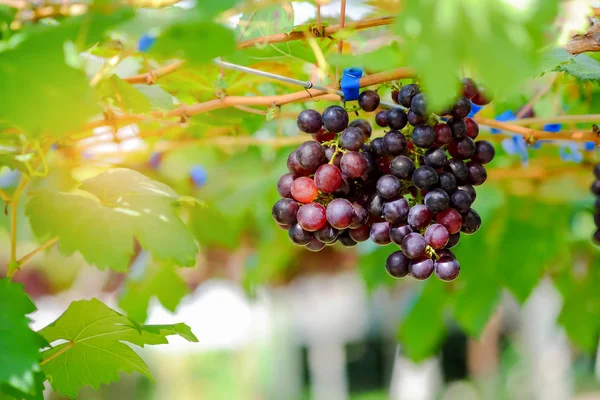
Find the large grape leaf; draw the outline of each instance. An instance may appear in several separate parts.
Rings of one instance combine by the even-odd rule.
[[[549,0],[527,3],[531,6],[525,11],[502,0],[428,0],[406,2],[404,9],[399,15],[395,30],[404,40],[406,59],[416,68],[429,94],[433,107],[446,105],[457,93],[458,76],[462,73],[462,68],[471,72],[496,92],[506,91],[517,88],[523,79],[535,75],[538,70],[541,54],[538,50],[542,48],[546,38],[544,34],[551,24],[557,12],[557,0]]]
[[[0,327],[0,374],[0,393],[5,392],[11,394],[19,393],[28,397],[41,397],[40,385],[36,385],[36,374],[40,371],[39,366],[40,355],[39,350],[44,344],[42,338],[28,327],[30,320],[26,315],[36,311],[35,306],[23,290],[22,285],[11,283],[6,279],[0,279]]]
[[[150,111],[151,107],[151,103],[148,97],[132,85],[126,82],[115,75],[113,75],[101,81],[97,86],[97,92],[101,99],[109,105],[115,107],[117,107],[127,112],[138,113],[146,113]]]
[[[569,62],[563,63],[557,66],[556,71],[564,72],[574,77],[580,82],[584,82],[591,81],[600,82],[600,62],[585,54],[581,54],[571,58]]]
[[[139,372],[152,379],[152,376],[147,365],[125,342],[139,346],[164,344],[168,343],[166,336],[177,335],[191,342],[198,342],[188,326],[182,323],[171,325],[139,325],[132,320],[115,311],[96,299],[73,302],[59,318],[39,332],[53,347],[42,352],[42,368],[54,390],[74,399],[80,388],[88,385],[96,389],[102,384],[118,381],[120,372]]]
[[[173,312],[181,300],[190,291],[185,282],[178,274],[174,265],[165,263],[150,263],[139,277],[130,274],[124,288],[123,293],[119,301],[119,307],[124,310],[129,317],[140,322],[144,322],[147,317],[149,303],[152,298],[156,297],[164,307]]]
[[[25,210],[35,234],[41,237],[59,236],[61,251],[68,256],[78,250],[88,262],[102,268],[108,267],[120,271],[126,270],[134,250],[134,237],[159,260],[171,260],[181,266],[193,266],[198,248],[193,237],[176,213],[176,207],[179,197],[172,189],[161,183],[150,179],[136,171],[118,168],[114,169],[82,182],[78,189],[67,193],[43,190],[32,194]]]

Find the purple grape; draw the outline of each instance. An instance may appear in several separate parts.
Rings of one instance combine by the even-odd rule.
[[[332,201],[328,204],[326,211],[326,216],[327,220],[331,226],[335,228],[340,230],[348,228],[352,223],[355,217],[354,210],[352,203],[346,199],[341,198],[337,198]]]
[[[600,179],[600,163],[599,163],[595,165],[593,169],[594,177],[595,175],[596,179]]]
[[[337,105],[333,105],[326,108],[322,115],[323,123],[325,127],[329,132],[338,133],[342,131],[347,128],[349,119],[348,114],[345,109]]]
[[[434,270],[434,262],[430,258],[424,257],[420,257],[420,258],[412,260],[409,268],[409,272],[411,276],[418,280],[424,280],[430,277]]]
[[[590,191],[597,196],[600,196],[600,180],[597,180],[593,182],[590,188]]]
[[[315,203],[308,203],[299,208],[297,214],[297,218],[298,222],[303,229],[310,232],[313,232],[323,228],[327,224],[325,209],[321,204]]]
[[[399,92],[398,97],[398,103],[403,106],[409,108],[411,107],[411,103],[415,95],[421,92],[417,84],[409,84],[402,87]]]
[[[450,205],[462,214],[468,212],[473,202],[469,194],[462,190],[456,190],[450,197]]]
[[[447,122],[447,124],[451,131],[454,139],[458,139],[462,138],[466,136],[467,127],[465,122],[462,118],[458,118],[452,117]]]
[[[448,208],[450,204],[450,198],[448,194],[444,190],[440,189],[436,189],[427,193],[424,198],[424,203],[428,210],[435,214],[436,214]]]
[[[289,174],[284,174],[279,180],[277,186],[278,193],[279,193],[281,197],[286,198],[290,198],[292,197],[291,192],[291,187],[294,180],[294,178],[292,174],[288,173]]]
[[[318,239],[321,242],[327,244],[333,243],[337,240],[339,232],[328,224],[323,228],[314,232],[314,237]]]
[[[429,224],[433,218],[433,214],[425,205],[421,204],[417,204],[412,207],[409,211],[408,218],[408,224],[414,229],[422,229],[429,225]]]
[[[368,205],[368,210],[371,215],[371,216],[376,217],[382,217],[381,216],[383,212],[383,203],[384,203],[381,197],[377,195],[374,195]]]
[[[338,152],[335,151],[337,150],[333,147],[326,147],[325,150],[325,154],[327,161],[331,161],[332,157],[335,157],[334,160],[332,164],[333,165],[339,168],[340,166],[341,159],[342,155],[342,153]]]
[[[305,230],[297,223],[295,223],[289,228],[288,233],[289,237],[294,244],[298,245],[303,246],[309,243],[313,238],[313,234]]]
[[[449,250],[447,246],[445,247],[447,248],[440,249],[436,251],[436,255],[437,254],[439,258],[445,257],[456,258],[455,254],[450,250]]]
[[[432,146],[436,138],[435,131],[432,126],[426,125],[419,125],[414,128],[412,135],[412,139],[414,144],[419,147],[424,148],[428,148]]]
[[[326,159],[325,155],[325,151],[322,145],[315,141],[308,141],[299,146],[299,147],[296,151],[298,162],[301,167],[312,172],[316,171],[319,166],[323,164]]]
[[[470,209],[468,212],[462,215],[462,220],[463,218],[461,232],[468,234],[472,234],[476,232],[480,228],[481,224],[481,218],[477,212],[474,209]]]
[[[398,178],[391,174],[387,174],[380,177],[378,181],[376,186],[377,194],[384,199],[392,199],[397,197],[401,192],[402,188],[402,184]]]
[[[349,235],[349,231],[344,231],[343,233],[342,231],[338,237],[338,241],[345,247],[353,247],[357,245],[357,242],[352,239]]]
[[[411,180],[413,174],[415,170],[415,166],[413,161],[409,157],[402,155],[393,158],[390,164],[390,173],[398,178],[405,180]]]
[[[493,145],[487,141],[483,140],[475,142],[475,152],[471,160],[478,162],[482,164],[486,164],[492,161],[495,155],[495,149]]]
[[[457,140],[453,140],[448,147],[448,151],[452,157],[462,160],[468,159],[472,157],[475,153],[475,142],[469,137],[466,136]]]
[[[427,244],[424,237],[418,233],[410,233],[406,235],[402,241],[401,246],[403,252],[407,257],[411,259],[415,259],[424,256],[426,253]]]
[[[427,190],[431,190],[435,188],[439,182],[439,178],[437,172],[431,166],[423,165],[416,169],[413,174],[412,179],[413,183],[417,188]]]
[[[470,197],[473,203],[476,199],[476,190],[472,187],[474,186],[470,185],[466,184],[468,185],[463,185],[458,187],[458,189],[463,191],[467,193]]]
[[[468,116],[471,111],[472,106],[470,101],[468,98],[464,97],[460,97],[455,104],[452,109],[452,115],[457,118],[464,118]]]
[[[468,183],[472,185],[477,186],[482,184],[486,181],[487,177],[487,172],[484,166],[479,163],[474,161],[469,161],[467,165],[469,172],[468,179]]]
[[[402,241],[406,235],[413,232],[412,228],[407,224],[404,224],[396,226],[391,226],[389,235],[392,242],[398,245],[401,245]]]
[[[386,245],[391,242],[389,232],[390,234],[390,230],[391,224],[388,222],[377,222],[372,224],[370,231],[370,238],[375,244],[382,245]]]
[[[396,224],[406,220],[408,216],[409,210],[409,205],[407,200],[401,197],[400,199],[388,202],[384,204],[383,209],[383,216],[389,223]]]
[[[422,117],[426,117],[428,114],[427,109],[426,98],[424,94],[422,93],[416,93],[418,94],[414,95],[411,101],[410,108],[416,115]]]
[[[362,119],[357,119],[350,122],[349,127],[350,128],[359,128],[362,132],[365,138],[370,138],[372,133],[372,128],[371,126],[366,120]]]
[[[340,143],[342,147],[349,150],[356,151],[360,150],[363,145],[365,141],[365,137],[360,128],[356,127],[349,127],[343,131],[340,138]]]
[[[426,230],[424,236],[426,242],[434,249],[440,249],[447,245],[450,236],[448,231],[443,225],[439,224],[431,224]]]
[[[321,250],[325,247],[325,243],[324,243],[320,241],[315,237],[313,237],[309,243],[305,246],[306,249],[313,252],[317,252]]]
[[[288,198],[283,198],[276,202],[272,209],[272,216],[277,223],[281,225],[292,224],[296,222],[296,216],[299,210],[298,203],[292,199]]]
[[[446,249],[452,248],[456,246],[459,243],[460,239],[460,232],[456,232],[458,233],[451,234],[449,237],[448,243],[445,245]],[[438,250],[438,254],[441,258],[441,256]]]
[[[354,211],[354,216],[352,224],[350,226],[351,229],[356,229],[363,225],[367,223],[369,218],[369,214],[367,210],[362,206],[356,202],[352,204]]]
[[[307,176],[314,172],[308,169],[303,168],[300,164],[298,160],[298,156],[297,151],[293,151],[288,157],[287,162],[287,166],[289,171],[294,177]]]
[[[459,185],[466,183],[469,176],[469,169],[463,161],[453,158],[449,160],[449,161],[445,169],[450,172],[455,176],[456,180]]]
[[[592,237],[593,242],[596,244],[600,244],[600,229],[599,229],[595,231]]]
[[[452,133],[450,129],[447,124],[443,123],[439,123],[434,126],[434,129],[436,138],[436,142],[441,145],[442,144],[447,144],[451,142],[452,138]]]
[[[443,172],[438,174],[439,176],[439,182],[440,188],[450,194],[457,190],[457,184],[456,179],[452,173],[448,172]]]
[[[436,223],[444,225],[451,235],[461,230],[461,227],[463,223],[463,218],[461,214],[456,210],[452,208],[449,208],[437,214],[436,219]]]
[[[479,133],[479,127],[478,125],[473,119],[469,118],[464,118],[467,128],[467,130],[466,135],[472,139],[476,139]]]
[[[370,151],[376,155],[380,157],[385,156],[386,154],[385,150],[383,148],[383,139],[381,138],[376,138],[371,141],[370,146]]]
[[[454,258],[448,257],[440,257],[435,263],[434,267],[435,273],[438,278],[443,281],[451,281],[457,278],[460,272],[460,266],[458,262]]]
[[[350,238],[356,242],[363,242],[369,239],[370,237],[370,226],[368,225],[363,225],[359,227],[354,229],[350,229],[348,230]]]
[[[408,111],[407,117],[409,124],[415,127],[424,123],[427,121],[427,117],[424,116],[420,116],[416,114],[411,110]]]
[[[361,153],[354,151],[347,151],[342,157],[340,162],[340,166],[343,173],[349,177],[354,179],[362,176],[366,172],[368,165],[366,158],[363,157]]]
[[[372,90],[366,90],[359,94],[358,101],[359,107],[364,111],[369,112],[374,111],[378,107],[380,102],[380,98],[376,91]]]
[[[406,140],[404,136],[400,131],[393,130],[386,133],[383,138],[383,142],[382,146],[384,150],[387,154],[394,155],[398,155],[405,151],[406,147]]]
[[[430,166],[435,169],[437,169],[445,167],[448,161],[446,153],[443,149],[439,148],[431,148],[425,152],[423,159],[424,159],[425,164]]]
[[[315,185],[321,192],[326,193],[332,193],[338,190],[342,183],[342,174],[340,170],[335,166],[330,164],[324,164],[319,167],[315,173],[314,180]]]
[[[387,127],[387,111],[384,110],[377,113],[376,116],[375,120],[377,125],[381,127]]]
[[[297,125],[299,129],[303,132],[308,133],[314,133],[318,132],[321,128],[323,123],[321,115],[318,111],[310,109],[301,111],[297,118]]]
[[[386,122],[389,127],[394,130],[400,130],[404,128],[407,124],[408,120],[407,115],[403,109],[399,108],[393,108],[388,110],[386,116]]]
[[[461,80],[462,86],[462,94],[469,99],[471,99],[476,96],[478,92],[477,87],[477,86],[474,81],[470,78],[464,78]]]
[[[395,251],[389,255],[386,261],[385,267],[388,274],[395,278],[400,278],[404,277],[408,274],[409,270],[410,260],[400,251]]]

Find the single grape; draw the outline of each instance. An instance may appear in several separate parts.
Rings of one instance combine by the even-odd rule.
[[[472,158],[473,161],[476,161],[482,164],[486,164],[492,161],[495,155],[495,148],[490,142],[483,140],[475,142],[475,152]]]
[[[289,237],[294,244],[298,245],[303,246],[309,243],[313,238],[313,234],[305,230],[297,223],[291,226],[288,231]]]
[[[370,231],[370,238],[375,244],[380,245],[386,245],[391,242],[389,233],[391,225],[388,221],[384,222],[376,222],[372,224]]]
[[[470,101],[468,98],[464,97],[460,97],[457,101],[453,107],[451,112],[454,117],[460,118],[464,118],[468,116],[471,111],[472,106]]]
[[[486,181],[487,177],[487,172],[484,166],[479,163],[474,161],[467,162],[467,165],[469,170],[468,183],[472,185],[477,186],[482,184]]]
[[[429,225],[433,217],[433,213],[423,204],[418,204],[410,208],[408,215],[408,223],[412,229],[422,229]]]
[[[389,156],[379,157],[377,159],[377,166],[379,170],[382,174],[390,174],[390,164],[393,157],[388,155]]]
[[[407,218],[409,210],[409,205],[407,199],[401,198],[396,200],[384,203],[383,210],[383,215],[384,219],[393,224],[396,224],[405,221]]]
[[[462,94],[469,99],[471,99],[476,96],[478,92],[477,87],[477,86],[474,81],[470,78],[464,78],[461,80],[462,86]]]
[[[424,94],[422,93],[418,93],[413,96],[413,97],[411,101],[410,108],[416,115],[422,117],[426,117],[428,114],[427,109],[426,98]]]
[[[448,243],[445,246],[446,249],[452,248],[456,246],[459,243],[460,239],[460,232],[456,232],[458,233],[451,234],[449,237]],[[441,258],[441,255],[438,250],[438,254]]]
[[[597,196],[600,196],[600,179],[593,182],[590,188],[591,192]]]
[[[403,225],[398,225],[394,226],[394,224],[390,229],[390,231],[389,235],[392,242],[398,245],[401,245],[401,243],[405,236],[413,232],[412,228],[407,224],[401,224]]]
[[[299,202],[304,203],[309,203],[316,199],[318,195],[318,190],[312,178],[306,177],[299,177],[294,180],[291,187],[291,193],[293,198]]]
[[[439,258],[446,257],[448,257],[456,259],[456,257],[454,253],[448,248],[448,245],[446,245],[446,248],[440,249],[436,251],[436,255],[437,254]],[[459,234],[460,233],[456,234],[459,235]]]
[[[439,176],[439,184],[440,188],[447,192],[449,194],[451,194],[457,190],[457,184],[455,176],[452,173],[448,172],[443,172],[438,174]]]
[[[466,136],[462,138],[454,140],[450,143],[448,147],[448,151],[452,157],[462,160],[470,159],[475,153],[475,142],[469,137]]]
[[[412,135],[412,139],[414,144],[419,147],[424,148],[428,148],[432,146],[435,141],[436,137],[434,128],[428,125],[419,125],[414,128]]]
[[[315,173],[314,179],[315,187],[319,190],[324,193],[332,193],[338,190],[342,183],[342,174],[339,168],[334,165],[328,164],[324,164],[319,167]]]
[[[397,108],[393,108],[388,110],[386,116],[386,122],[389,127],[394,130],[400,130],[404,128],[407,124],[408,120],[407,115],[403,109]]]
[[[276,223],[277,226],[281,229],[285,230],[289,230],[292,226],[292,224],[282,224]]]
[[[356,151],[360,150],[363,145],[365,141],[365,137],[363,134],[361,129],[357,127],[349,127],[343,131],[340,138],[340,143],[342,147],[349,150]]]
[[[313,237],[309,243],[305,246],[306,249],[312,252],[317,252],[321,250],[325,247],[325,243],[324,243],[320,241],[315,237]]]
[[[400,91],[398,96],[398,100],[399,104],[405,107],[410,108],[413,99],[416,94],[420,93],[419,85],[414,84],[409,84],[402,87]]]
[[[352,224],[350,226],[351,229],[356,229],[363,225],[367,223],[369,218],[369,212],[360,204],[356,202],[352,204],[354,211],[354,216]]]
[[[398,100],[399,92],[398,90],[393,90],[391,93],[391,97],[394,103],[399,104],[399,98]]]
[[[417,126],[422,124],[426,122],[428,117],[424,116],[420,116],[415,113],[411,110],[408,111],[407,117],[409,124],[413,126]]]
[[[471,99],[473,103],[477,105],[482,106],[489,104],[492,100],[493,96],[486,87],[481,84],[477,86],[477,94]]]
[[[366,90],[359,94],[358,101],[359,107],[364,111],[369,112],[374,111],[378,107],[380,102],[380,98],[376,91],[372,90]]]
[[[406,140],[404,136],[401,132],[395,130],[391,130],[384,135],[383,140],[383,148],[385,152],[391,155],[398,155],[402,153],[406,148]]]
[[[479,127],[478,125],[473,119],[469,118],[465,118],[464,120],[467,127],[466,136],[467,136],[474,140],[478,136],[479,132]]]
[[[371,199],[367,207],[367,209],[369,212],[371,216],[376,217],[382,217],[381,216],[383,212],[383,200],[380,196],[376,195],[371,198]]]
[[[299,146],[299,147],[296,151],[298,161],[301,167],[310,171],[313,172],[326,160],[324,147],[319,143],[315,141],[307,141]]]
[[[463,191],[467,193],[470,197],[473,203],[476,199],[476,191],[473,187],[473,186],[466,184],[468,185],[459,186],[458,189]]]
[[[401,246],[403,252],[407,257],[411,259],[415,259],[424,256],[426,253],[426,248],[427,244],[425,238],[421,234],[417,233],[410,233],[406,235],[402,241]]]
[[[435,135],[436,139],[435,138],[436,143],[440,144],[447,144],[451,142],[452,138],[452,132],[447,124],[443,123],[439,123],[434,126]]]
[[[331,132],[328,132],[325,128],[321,128],[318,132],[312,135],[313,140],[319,142],[317,143],[322,143],[330,141],[335,139],[336,138],[336,134]]]
[[[411,180],[413,174],[415,170],[415,166],[413,161],[409,157],[402,155],[394,157],[391,161],[390,166],[390,173],[400,179],[405,180]]]
[[[402,184],[398,178],[390,174],[386,174],[379,178],[376,186],[377,194],[384,199],[392,199],[398,196],[402,189]]]
[[[452,208],[447,208],[447,209],[437,214],[436,219],[436,223],[443,225],[451,235],[460,231],[463,223],[463,218],[460,213],[456,210]]]
[[[437,172],[431,167],[426,165],[422,165],[414,171],[412,178],[413,183],[417,188],[427,190],[431,190],[435,188],[439,183],[439,178]]]
[[[425,232],[424,237],[427,243],[434,249],[440,249],[444,247],[448,243],[449,239],[449,234],[447,229],[443,225],[439,224],[432,224],[427,228]]]
[[[375,119],[377,125],[381,127],[387,127],[387,111],[384,110],[377,113]]]
[[[349,231],[344,231],[340,233],[338,237],[338,241],[345,247],[353,247],[357,245],[357,242],[352,239],[349,235]]]
[[[296,216],[299,209],[299,205],[293,199],[285,198],[281,199],[275,203],[272,209],[272,216],[277,223],[281,225],[292,224],[296,222]]]
[[[337,198],[332,201],[328,204],[326,211],[326,216],[327,220],[331,226],[335,228],[340,230],[348,228],[352,223],[354,219],[355,215],[353,206],[351,202],[346,199],[341,198]]]
[[[342,157],[340,163],[340,167],[342,172],[348,177],[353,179],[361,177],[365,173],[367,169],[367,160],[363,157],[361,153],[354,151],[347,151]]]
[[[318,239],[321,243],[329,244],[333,243],[337,240],[339,232],[328,224],[326,226],[314,232],[314,237]]]
[[[349,128],[359,128],[362,132],[365,138],[370,138],[372,133],[372,128],[370,124],[366,120],[362,119],[356,119],[351,122],[350,121]]]
[[[327,224],[325,208],[320,204],[312,202],[304,205],[300,207],[297,213],[297,218],[298,222],[303,229],[310,232],[313,232],[323,228]]]
[[[467,126],[465,122],[462,118],[458,118],[452,117],[447,121],[447,124],[451,131],[454,139],[460,139],[466,136],[467,128]]]
[[[349,119],[348,114],[345,109],[337,105],[333,105],[326,108],[322,115],[323,123],[326,129],[331,132],[336,133],[342,132],[343,130],[347,128]]]
[[[295,177],[302,176],[306,176],[310,175],[313,171],[303,168],[300,164],[298,160],[298,156],[297,151],[293,151],[288,157],[287,162],[287,166],[290,173]]]
[[[371,141],[370,145],[370,151],[379,157],[385,156],[386,154],[385,150],[383,148],[383,138],[376,138]]]
[[[456,180],[459,185],[466,183],[469,176],[469,169],[467,165],[463,161],[453,158],[449,160],[449,161],[445,169],[450,172],[455,176]]]
[[[369,239],[370,237],[370,226],[368,225],[363,225],[359,227],[354,229],[348,229],[349,235],[354,241],[359,242],[363,242]]]
[[[388,256],[385,266],[387,273],[391,276],[395,278],[400,278],[404,277],[408,274],[410,261],[401,251],[395,251]]]
[[[291,191],[291,187],[294,180],[293,174],[289,173],[288,174],[284,174],[279,180],[277,186],[277,190],[281,197],[286,198],[291,198],[292,196]]]
[[[428,165],[435,169],[444,168],[448,161],[446,153],[443,149],[439,148],[431,148],[426,151],[423,158],[426,165]]]
[[[321,128],[323,123],[321,115],[318,111],[310,109],[301,111],[297,118],[297,125],[299,129],[303,132],[308,133],[317,133]]]
[[[446,257],[440,257],[435,263],[434,267],[435,273],[438,278],[443,281],[451,281],[457,278],[460,272],[460,266],[458,262],[454,258]]]
[[[430,277],[434,270],[434,261],[427,257],[421,257],[412,261],[409,267],[409,272],[411,276],[418,280],[424,280]]]
[[[450,205],[455,209],[461,213],[466,213],[470,208],[473,202],[470,195],[466,191],[460,190],[456,190],[450,197]]]
[[[599,229],[594,232],[592,239],[596,244],[600,244],[600,229]]]
[[[468,234],[472,234],[476,232],[480,228],[481,224],[481,218],[477,212],[473,209],[471,209],[461,217],[463,218],[461,232]]]
[[[440,189],[436,189],[429,192],[425,195],[424,202],[428,210],[435,214],[436,214],[448,208],[450,204],[450,198],[448,194],[444,190]]]

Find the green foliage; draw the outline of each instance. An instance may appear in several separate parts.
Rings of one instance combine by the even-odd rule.
[[[67,255],[79,250],[88,262],[102,268],[110,268],[120,271],[125,271],[133,251],[133,243],[134,237],[159,260],[170,260],[182,266],[194,266],[197,247],[191,234],[177,215],[176,208],[179,196],[168,186],[150,179],[138,172],[126,169],[114,169],[82,182],[78,189],[68,193],[43,190],[32,194],[26,212],[35,233],[41,237],[59,236],[61,251]]]
[[[146,364],[125,342],[138,346],[164,344],[168,343],[166,337],[172,335],[178,335],[191,342],[197,342],[197,339],[185,324],[164,325],[141,325],[111,309],[96,299],[73,302],[65,312],[54,322],[39,332],[48,342],[67,341],[42,352],[42,368],[54,390],[74,399],[81,387],[88,385],[96,389],[102,384],[118,381],[120,372],[130,373],[136,370],[151,379],[152,377]]]
[[[145,113],[150,111],[151,107],[150,101],[141,91],[114,75],[102,81],[98,86],[97,92],[101,97],[103,101],[112,106],[117,106],[123,110],[132,113]]]

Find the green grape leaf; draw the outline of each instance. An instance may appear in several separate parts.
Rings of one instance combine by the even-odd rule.
[[[140,277],[136,277],[133,273],[129,275],[124,287],[123,293],[119,301],[119,307],[126,312],[129,317],[139,322],[144,322],[147,317],[148,306],[151,299],[155,296],[165,308],[174,312],[181,299],[190,291],[185,282],[178,274],[175,266],[171,264],[159,263],[155,263],[148,264]]]
[[[407,60],[415,67],[428,94],[432,109],[437,109],[450,103],[456,95],[458,87],[458,78],[464,68],[497,93],[516,90],[525,78],[535,75],[538,70],[542,53],[538,51],[543,47],[548,36],[544,33],[552,23],[557,13],[557,0],[548,0],[541,2],[533,2],[526,12],[502,0],[431,0],[406,2],[404,9],[399,15],[394,30],[405,40],[403,48]]]
[[[166,337],[170,335],[178,335],[191,342],[198,342],[189,327],[182,323],[171,325],[141,325],[115,311],[96,299],[73,302],[59,318],[39,332],[53,346],[41,353],[43,359],[41,365],[53,389],[74,399],[81,387],[90,386],[96,389],[102,384],[107,384],[119,380],[119,372],[131,373],[136,371],[152,379],[148,366],[144,362],[125,342],[138,346],[164,344],[168,343]]]
[[[569,62],[563,63],[557,66],[555,70],[560,72],[564,72],[574,77],[579,82],[586,82],[591,81],[600,82],[600,62],[585,54],[581,54],[571,58]]]
[[[61,251],[68,256],[78,250],[90,264],[94,264],[100,268],[110,268],[120,271],[125,271],[134,252],[134,237],[159,260],[171,260],[181,266],[194,266],[198,249],[193,237],[176,213],[176,207],[179,197],[172,189],[161,183],[150,179],[136,171],[120,168],[111,170],[82,182],[78,189],[68,193],[43,190],[32,194],[26,209],[34,233],[40,237],[59,237]]]
[[[138,90],[132,85],[126,82],[115,75],[113,75],[99,82],[96,88],[98,94],[104,102],[108,103],[109,106],[117,107],[126,112],[133,113],[146,113],[150,111],[151,107],[150,101],[142,92]]]
[[[204,19],[209,19],[225,11],[234,7],[240,0],[220,0],[218,1],[201,1],[196,3],[196,9]]]
[[[26,315],[36,311],[35,305],[25,293],[22,285],[11,283],[5,278],[0,280],[0,333],[0,384],[0,392],[17,393],[32,397],[40,397],[39,381],[36,385],[36,375],[39,371],[40,348],[46,344],[43,339],[29,328],[30,319]]]
[[[164,111],[168,111],[174,108],[174,98],[159,85],[154,85],[136,84],[132,86],[144,95],[149,101],[151,108],[157,110]]]

